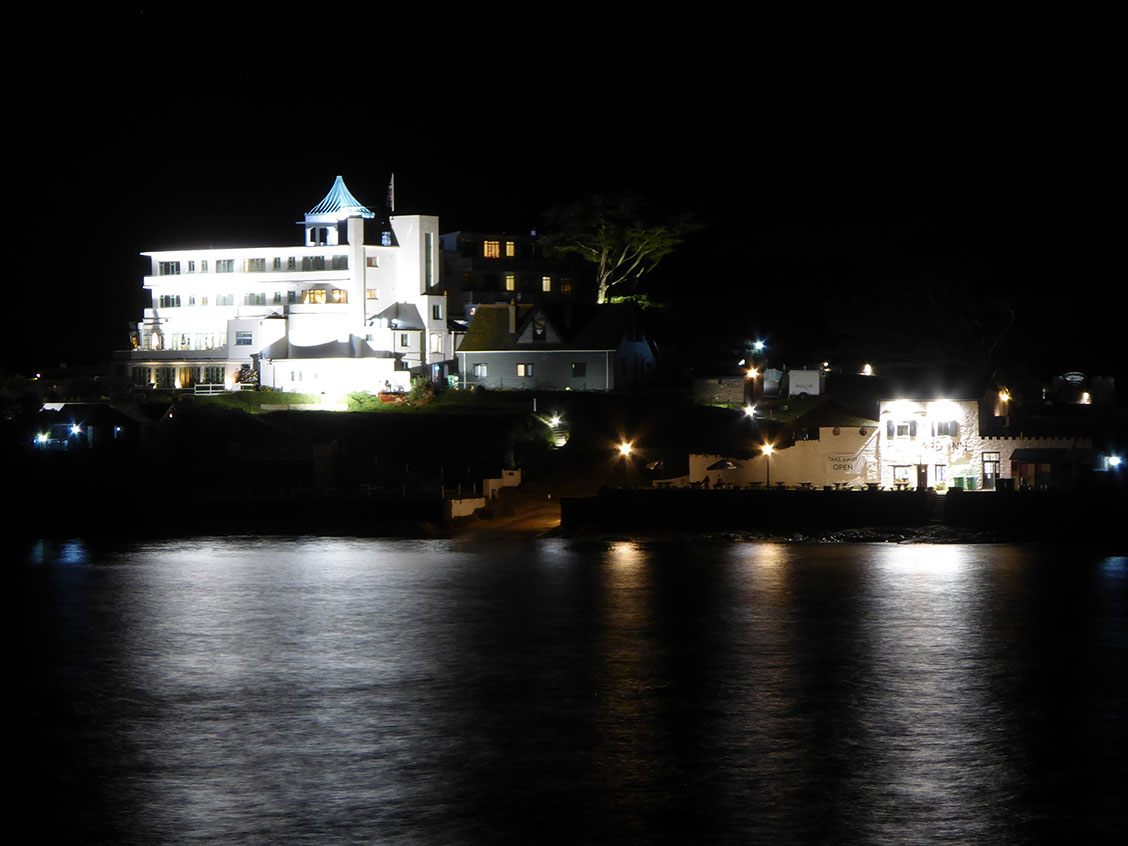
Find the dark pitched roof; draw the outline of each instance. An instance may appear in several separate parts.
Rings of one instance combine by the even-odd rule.
[[[634,307],[624,304],[584,304],[542,305],[481,305],[475,312],[459,351],[486,351],[536,349],[589,350],[613,350],[618,348],[637,318]],[[530,340],[531,332],[542,318],[545,323],[541,330],[545,340]],[[510,332],[510,309],[515,309],[515,331]]]

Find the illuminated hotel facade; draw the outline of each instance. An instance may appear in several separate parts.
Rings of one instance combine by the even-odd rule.
[[[304,242],[301,246],[182,249],[142,253],[152,262],[144,283],[152,302],[136,327],[127,367],[133,384],[164,389],[233,390],[248,382],[279,390],[337,396],[352,391],[406,390],[413,374],[439,379],[453,358],[453,337],[448,329],[445,297],[440,293],[438,217],[423,215],[391,215],[382,227],[375,214],[355,199],[339,175],[325,198],[303,217]],[[366,223],[374,242],[365,244]]]

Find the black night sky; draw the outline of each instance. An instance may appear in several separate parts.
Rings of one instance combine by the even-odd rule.
[[[1016,321],[1003,346],[1006,360],[1050,374],[1072,369],[1125,376],[1119,341],[1124,312],[1124,107],[1112,21],[1063,8],[1041,17],[1019,4],[937,7],[929,11],[829,12],[812,5],[794,13],[681,9],[677,16],[622,14],[575,6],[449,13],[336,3],[314,18],[308,6],[296,12],[134,8],[124,11],[56,9],[26,13],[9,35],[11,133],[17,140],[7,187],[11,227],[33,241],[20,249],[2,362],[4,371],[107,360],[142,310],[143,250],[192,245],[294,244],[298,221],[341,173],[357,198],[376,206],[395,171],[398,211],[439,214],[442,229],[528,230],[549,206],[595,191],[635,188],[669,211],[694,211],[706,225],[653,279],[659,294],[684,304],[695,334],[764,334],[794,355],[871,354],[866,339],[881,336],[888,348],[947,331],[909,292],[931,290],[988,318],[999,303],[1013,305]]]

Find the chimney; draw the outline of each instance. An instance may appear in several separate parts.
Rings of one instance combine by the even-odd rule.
[[[507,308],[508,312],[508,325],[510,334],[515,334],[517,321],[516,318],[517,310],[515,301],[510,301],[510,302]]]

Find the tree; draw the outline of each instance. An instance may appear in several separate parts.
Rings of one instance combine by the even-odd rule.
[[[646,217],[642,200],[634,193],[626,193],[594,195],[577,202],[554,208],[546,213],[547,233],[543,241],[550,251],[558,255],[577,254],[596,265],[597,302],[605,303],[613,287],[617,295],[634,293],[640,279],[652,270],[683,241],[685,235],[698,227],[688,216],[681,216],[662,223],[654,223]]]

